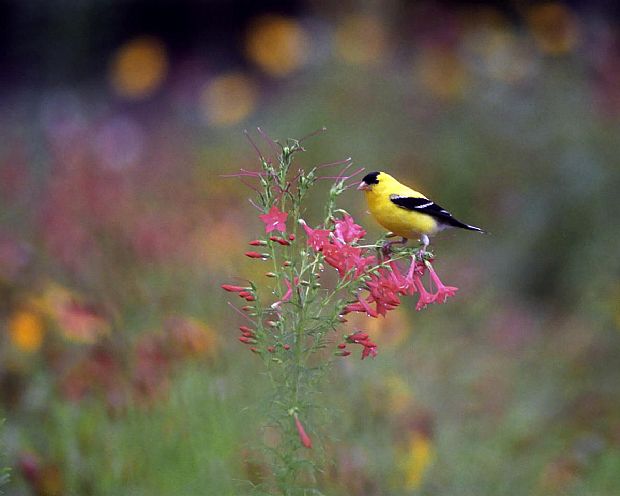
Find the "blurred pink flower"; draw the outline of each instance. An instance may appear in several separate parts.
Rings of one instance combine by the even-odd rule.
[[[295,413],[294,416],[295,423],[302,445],[310,450],[312,447],[312,443],[311,439],[307,434],[301,422],[298,417],[297,413]]]

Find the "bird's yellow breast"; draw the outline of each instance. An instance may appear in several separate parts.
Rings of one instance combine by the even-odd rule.
[[[421,234],[434,234],[439,230],[440,226],[434,218],[426,214],[413,211],[400,207],[391,201],[390,197],[394,195],[403,197],[426,198],[423,194],[410,188],[399,182],[388,174],[382,172],[377,176],[378,181],[365,191],[367,201],[370,212],[380,225],[398,235],[407,238],[414,238]]]
[[[390,200],[389,195],[382,195],[369,190],[366,194],[369,209],[371,213],[380,225],[398,235],[407,238],[414,238],[420,234],[433,234],[437,231],[438,225],[434,218],[428,215],[410,211],[402,208],[396,205]]]

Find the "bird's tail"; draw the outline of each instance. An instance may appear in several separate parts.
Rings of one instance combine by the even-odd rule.
[[[484,234],[488,234],[488,232],[478,227],[461,222],[456,219],[452,218],[450,224],[450,225],[464,229],[479,232]]]
[[[488,234],[488,231],[486,231],[478,227],[471,225],[465,224],[465,229],[474,231],[479,232],[483,234]]]

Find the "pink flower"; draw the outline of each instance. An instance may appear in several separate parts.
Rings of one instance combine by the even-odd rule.
[[[445,303],[446,299],[450,297],[454,296],[458,288],[444,285],[434,270],[431,264],[429,262],[428,267],[429,273],[433,283],[434,283],[437,288],[437,292],[435,295],[435,301],[439,303]]]
[[[324,245],[322,250],[325,257],[325,261],[330,265],[338,270],[340,277],[345,277],[349,272],[353,271],[353,277],[358,277],[366,271],[367,267],[375,264],[377,259],[373,256],[364,257],[362,248],[349,245],[337,239],[333,239],[331,243]]]
[[[349,243],[357,241],[365,236],[366,232],[362,227],[354,222],[352,216],[345,214],[344,218],[336,220],[335,223],[334,233],[337,239],[345,243]]]
[[[367,357],[369,356],[373,358],[377,357],[377,347],[378,346],[375,345],[371,346],[365,346],[362,352],[361,360],[362,358],[362,360]]]
[[[300,223],[306,232],[308,245],[312,247],[316,251],[322,250],[323,246],[330,243],[330,236],[331,232],[329,230],[321,229],[313,229],[309,227],[305,221],[301,220],[300,219]]]
[[[293,288],[290,281],[286,278],[284,278],[284,281],[287,287],[287,289],[285,293],[280,300],[279,300],[271,305],[272,309],[276,309],[283,303],[290,301],[292,294]],[[296,285],[298,282],[298,277],[294,277],[294,284]]]
[[[349,343],[360,344],[363,348],[361,358],[362,360],[367,357],[370,356],[374,358],[377,354],[377,345],[370,341],[368,334],[359,332],[359,331],[345,337],[345,341]]]
[[[288,217],[288,213],[282,212],[275,205],[271,207],[271,208],[267,214],[262,214],[258,216],[265,225],[265,232],[268,233],[275,230],[282,232],[286,232],[286,221]]]
[[[419,275],[416,274],[414,277],[414,283],[419,294],[419,298],[416,306],[416,310],[419,311],[426,307],[426,306],[435,302],[435,295],[428,292],[425,288]]]

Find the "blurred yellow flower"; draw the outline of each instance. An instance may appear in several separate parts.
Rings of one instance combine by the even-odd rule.
[[[379,18],[372,16],[359,14],[348,16],[337,29],[335,35],[335,46],[337,54],[347,63],[358,65],[370,65],[378,62],[385,58],[388,47],[387,35],[385,27]]]
[[[165,326],[170,335],[175,348],[183,355],[189,356],[214,355],[218,348],[218,336],[211,328],[199,320],[191,317],[182,317],[178,316],[169,318],[166,321]]]
[[[260,67],[263,71],[272,76],[277,77],[286,76],[303,66],[307,62],[310,49],[310,39],[306,32],[296,20],[277,15],[265,15],[254,20],[249,27],[246,40],[246,53],[249,59]]]
[[[141,99],[152,95],[162,84],[168,71],[168,59],[165,47],[161,41],[152,37],[139,37],[128,42],[121,46],[114,55],[111,63],[109,76],[112,87],[117,94],[128,99]]]
[[[94,343],[102,336],[108,333],[110,329],[107,321],[92,308],[80,302],[77,296],[67,289],[59,285],[52,283],[45,288],[41,297],[37,300],[40,309],[48,315],[56,324],[62,336],[70,341],[81,343]]]
[[[533,38],[539,48],[542,52],[554,55],[560,55],[571,51],[577,44],[579,40],[579,31],[576,18],[570,11],[566,5],[558,2],[551,2],[532,6],[527,13],[527,20]]]
[[[443,100],[455,100],[462,97],[469,82],[469,78],[466,68],[456,53],[450,50],[439,48],[428,48],[422,53],[417,61],[415,69],[415,75],[420,81],[424,89],[434,96]]]
[[[413,490],[419,487],[427,470],[433,459],[433,447],[430,439],[424,433],[418,432],[414,432],[411,436],[401,462],[401,467],[405,478],[404,485],[407,490]]]
[[[533,51],[526,48],[512,32],[506,31],[494,30],[489,32],[480,41],[479,47],[483,60],[486,71],[490,77],[509,83],[514,83],[522,80],[533,73],[535,66],[535,60],[532,53]]]
[[[401,377],[395,374],[392,374],[385,379],[384,387],[387,393],[387,406],[392,415],[397,415],[404,412],[410,405],[413,399],[413,395],[409,386]]]
[[[17,310],[10,318],[8,323],[9,335],[12,343],[20,350],[28,352],[33,352],[38,350],[43,342],[44,332],[44,326],[41,317],[36,313],[26,310]]]
[[[242,73],[230,72],[214,78],[205,85],[200,98],[201,111],[208,122],[216,126],[231,126],[243,120],[255,110],[258,93],[255,83]]]

